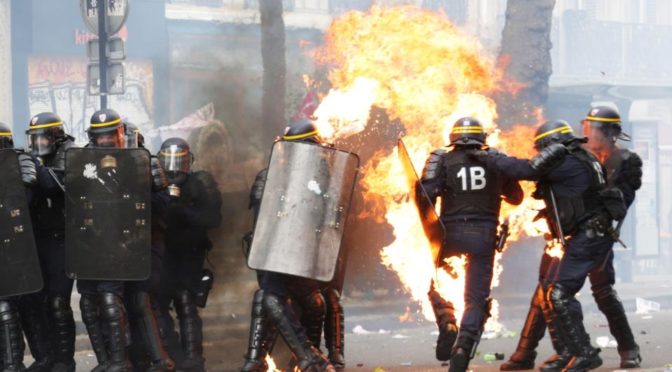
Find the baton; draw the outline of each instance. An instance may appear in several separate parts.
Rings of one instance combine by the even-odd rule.
[[[549,186],[548,188],[553,210],[556,227],[562,246],[565,247],[566,243],[564,235],[560,221],[559,214],[555,197],[554,193],[551,187]]]
[[[65,187],[59,180],[52,168],[47,168],[48,172],[53,179],[61,189],[65,194]]]

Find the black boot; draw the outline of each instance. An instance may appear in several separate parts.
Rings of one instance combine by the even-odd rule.
[[[634,337],[622,304],[616,292],[610,284],[605,286],[597,287],[592,287],[593,295],[600,311],[606,316],[611,333],[617,341],[619,354],[621,358],[620,368],[639,368],[641,363],[641,357],[639,351],[639,347],[635,341]]]
[[[474,356],[479,339],[479,335],[474,334],[468,331],[461,330],[459,334],[451,355],[449,368],[449,372],[463,372],[467,371],[469,363]]]
[[[250,329],[248,344],[248,350],[245,356],[245,362],[240,372],[266,372],[268,368],[265,358],[268,352],[264,344],[264,339],[269,327],[268,320],[265,315],[263,308],[263,301],[264,291],[259,289],[255,292],[252,305]]]
[[[298,364],[299,369],[303,372],[320,372],[324,371],[335,372],[334,368],[319,350],[312,345],[308,339],[303,328],[300,323],[289,302],[286,298],[280,298],[273,294],[269,293],[265,293],[263,301],[263,308],[267,315],[273,322],[278,331],[286,342]]]
[[[30,372],[50,372],[53,365],[53,360],[50,348],[50,344],[49,329],[46,308],[46,296],[41,292],[25,296],[20,299],[20,311],[21,323],[30,351],[35,361],[26,369]]]
[[[100,313],[100,304],[98,296],[89,294],[82,294],[80,300],[80,308],[82,320],[86,328],[92,348],[95,354],[98,364],[91,372],[103,372],[109,363],[109,359],[106,347],[106,343],[102,328]]]
[[[49,308],[51,317],[52,333],[53,341],[52,339],[54,358],[54,364],[52,372],[75,372],[76,364],[74,359],[75,345],[75,325],[73,313],[70,303],[70,298],[66,297],[55,296],[49,298]]]
[[[602,361],[599,355],[600,349],[593,348],[590,343],[590,339],[583,326],[583,322],[578,318],[577,314],[572,313],[569,306],[572,296],[561,284],[555,283],[550,287],[548,296],[553,314],[553,320],[557,325],[564,343],[569,350],[573,357],[562,371],[575,372],[581,372],[596,368],[602,365]]]
[[[182,347],[185,353],[185,359],[182,365],[178,366],[178,370],[194,372],[201,372],[205,370],[205,361],[203,357],[203,348],[202,321],[199,315],[192,293],[188,290],[184,290],[179,292],[177,297],[174,302],[179,322]]]
[[[134,317],[138,323],[139,331],[151,360],[151,366],[146,370],[153,372],[171,372],[175,370],[175,364],[166,351],[163,344],[157,320],[154,312],[149,294],[140,290],[132,295]]]
[[[345,369],[344,346],[344,311],[340,301],[340,294],[335,288],[328,288],[325,292],[325,297],[327,308],[324,326],[326,346],[329,353],[329,360],[338,372]]]
[[[549,303],[544,297],[544,301],[541,304],[542,312],[551,342],[556,353],[545,361],[540,367],[540,371],[545,372],[559,372],[563,370],[572,358],[572,354],[565,346],[562,340],[561,335],[553,319]]]
[[[440,361],[450,361],[452,349],[458,334],[458,328],[456,323],[456,319],[454,315],[455,311],[452,303],[443,299],[440,295],[434,288],[434,284],[432,282],[428,296],[434,312],[439,332],[435,353],[436,353],[436,359]]]
[[[21,329],[20,318],[16,304],[7,300],[0,300],[0,370],[3,372],[18,372],[24,370],[23,359],[24,350],[25,346]]]
[[[122,299],[114,293],[103,293],[101,296],[101,317],[104,324],[106,324],[109,330],[108,343],[108,348],[109,362],[105,372],[132,372],[132,367],[126,347],[127,335],[127,318],[125,309]]]
[[[521,332],[521,336],[517,348],[508,361],[500,365],[500,370],[504,371],[525,370],[533,369],[536,356],[536,349],[540,340],[543,338],[546,326],[542,311],[542,303],[544,300],[544,292],[540,284],[538,285],[533,296],[525,323]]]
[[[301,299],[300,304],[302,312],[301,321],[309,340],[315,348],[319,350],[320,348],[322,337],[322,332],[325,319],[326,307],[324,298],[318,289]]]

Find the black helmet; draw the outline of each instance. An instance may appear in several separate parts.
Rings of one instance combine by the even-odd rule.
[[[486,135],[482,125],[478,120],[472,117],[463,117],[456,121],[453,126],[449,137],[450,141],[450,145],[459,146],[470,145],[484,146],[486,141]]]
[[[584,129],[584,134],[590,132],[589,127],[599,130],[603,136],[613,142],[616,142],[617,139],[630,140],[629,135],[622,133],[621,117],[617,109],[607,106],[596,106],[591,108],[582,122]]]
[[[124,126],[126,138],[126,148],[144,148],[144,137],[141,133],[139,128],[134,124],[124,120]]]
[[[193,159],[193,154],[191,153],[189,144],[184,139],[175,137],[164,141],[159,152],[158,157],[162,167],[169,177],[179,173],[186,174],[190,172]]]
[[[286,128],[284,135],[280,138],[283,140],[290,141],[297,141],[318,143],[318,144],[323,142],[322,138],[319,136],[319,132],[317,126],[311,121],[307,119],[300,119],[293,122]]]
[[[12,149],[14,146],[12,133],[11,128],[3,123],[0,122],[0,149]]]
[[[116,111],[109,109],[97,111],[92,115],[89,128],[87,132],[92,145],[98,147],[113,147],[122,148],[126,147],[126,142],[124,126],[119,115]],[[106,140],[104,142],[100,142],[101,138]]]
[[[552,120],[540,125],[537,129],[534,140],[534,146],[536,150],[540,150],[553,143],[559,143],[567,145],[575,141],[583,142],[587,142],[587,138],[575,137],[573,130],[567,121],[563,120]]]
[[[29,127],[26,133],[28,137],[28,145],[33,156],[44,156],[54,154],[57,148],[57,142],[65,137],[65,133],[63,127],[63,122],[59,115],[51,112],[43,112],[33,117],[29,123]]]

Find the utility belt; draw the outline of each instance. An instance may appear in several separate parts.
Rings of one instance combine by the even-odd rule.
[[[613,222],[611,218],[603,214],[598,214],[591,217],[580,225],[581,230],[585,231],[587,237],[591,238],[608,236],[623,246],[623,248],[628,248],[620,238],[620,228],[621,222],[615,229],[613,226]]]

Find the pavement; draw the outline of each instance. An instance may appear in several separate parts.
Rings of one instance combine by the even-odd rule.
[[[436,329],[434,324],[422,319],[420,315],[413,312],[402,322],[400,316],[415,306],[406,295],[399,293],[386,293],[378,291],[374,296],[354,293],[343,301],[346,313],[346,347],[347,371],[447,371],[447,367],[434,359]],[[616,287],[624,304],[644,358],[643,370],[672,370],[672,276],[637,277],[633,283],[619,283]],[[237,371],[241,367],[247,343],[249,315],[249,301],[232,301],[233,295],[214,299],[203,312],[205,340],[204,345],[208,371]],[[531,288],[529,293],[505,293],[499,290],[494,290],[493,295],[500,303],[500,321],[508,332],[501,332],[495,338],[482,340],[477,354],[470,367],[474,371],[496,371],[501,361],[488,362],[484,360],[486,353],[503,353],[506,359],[514,351],[531,296]],[[584,307],[586,328],[595,346],[599,337],[610,337],[605,318],[598,312],[588,288],[584,288],[578,297]],[[91,370],[95,365],[95,359],[82,326],[78,320],[77,351],[76,358],[78,363],[77,372]],[[601,353],[604,363],[599,371],[618,370],[618,356],[615,347],[605,347]],[[657,303],[661,310],[643,314],[636,314],[638,297]],[[546,337],[541,343],[537,363],[541,362],[553,352],[550,343]],[[280,365],[288,359],[288,352],[280,342],[273,355]],[[78,297],[73,297],[73,309],[77,309]],[[77,310],[75,317],[79,320]]]

